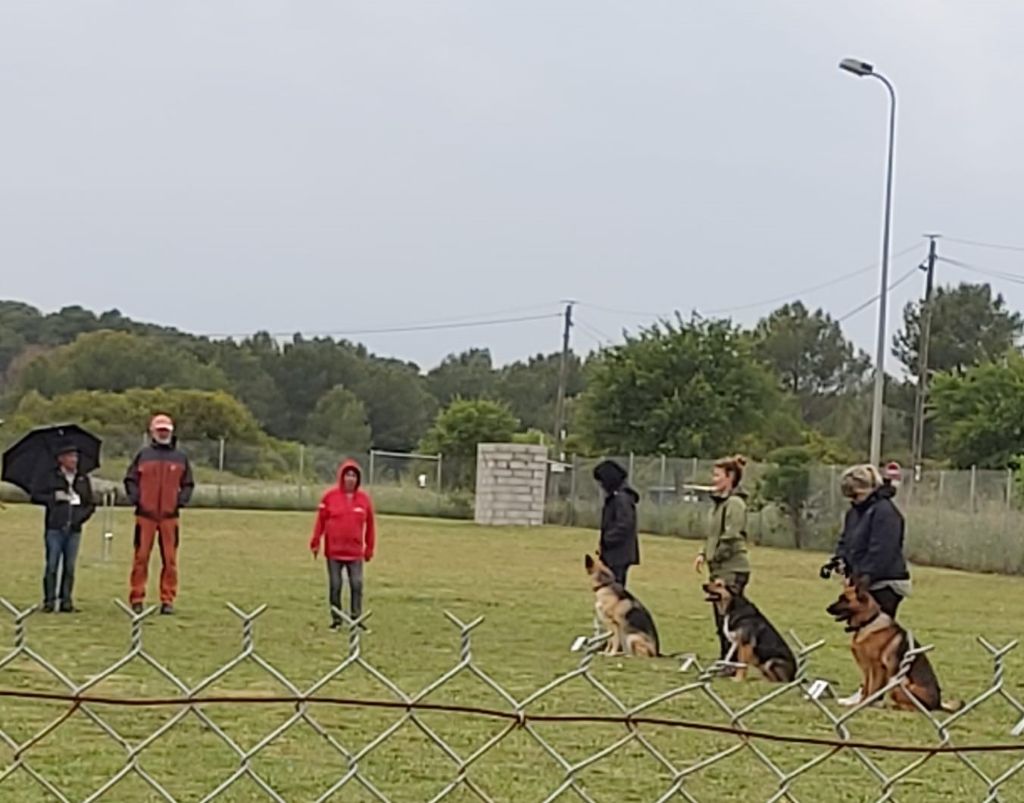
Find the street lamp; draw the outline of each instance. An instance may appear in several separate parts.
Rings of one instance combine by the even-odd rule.
[[[840,69],[860,77],[876,78],[886,86],[890,97],[888,152],[885,197],[877,338],[870,446],[870,460],[873,465],[880,465],[885,372],[886,336],[892,203],[896,109],[896,95],[893,85],[869,63],[854,59],[846,58],[839,63]]]

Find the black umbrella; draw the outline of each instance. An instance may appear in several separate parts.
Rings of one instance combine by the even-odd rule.
[[[3,453],[1,480],[14,484],[30,494],[34,482],[41,472],[56,465],[56,458],[59,453],[71,449],[77,450],[79,457],[78,471],[87,474],[99,467],[101,440],[76,424],[68,424],[33,429]]]

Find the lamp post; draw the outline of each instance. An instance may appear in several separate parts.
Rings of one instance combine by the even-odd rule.
[[[881,457],[882,425],[884,396],[886,339],[892,200],[896,111],[896,95],[892,83],[883,75],[877,72],[870,63],[848,58],[841,60],[839,68],[858,77],[876,78],[885,85],[890,97],[889,131],[884,213],[877,341],[876,347],[875,374],[870,444],[870,460],[873,465],[879,465]]]

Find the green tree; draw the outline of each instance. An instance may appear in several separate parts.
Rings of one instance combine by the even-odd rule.
[[[306,339],[297,334],[283,349],[278,349],[269,336],[258,336],[248,346],[258,357],[266,370],[274,379],[277,389],[283,397],[284,404],[275,408],[275,413],[267,423],[268,430],[278,437],[298,439],[304,434],[307,421],[320,398],[329,390],[339,385],[358,390],[367,373],[367,356],[365,350],[343,341],[337,342],[329,338]],[[369,401],[357,390],[358,394],[369,407]]]
[[[1015,346],[1024,329],[1024,321],[1018,313],[1009,311],[1001,294],[994,295],[989,284],[961,283],[957,288],[938,287],[933,295],[928,364],[930,371],[963,373],[972,366],[1001,357],[1009,349]],[[903,328],[895,334],[893,352],[911,375],[916,377],[919,369],[921,302],[906,304],[903,313]]]
[[[394,361],[375,360],[367,365],[366,377],[353,388],[366,407],[376,449],[407,451],[413,449],[426,432],[437,410],[437,403],[427,390],[425,381],[415,365]]]
[[[79,390],[123,391],[132,388],[176,387],[209,390],[227,388],[227,379],[220,370],[202,363],[195,355],[179,347],[152,337],[112,331],[99,331],[81,335],[71,344],[54,349],[29,362],[21,372],[18,381],[23,390],[35,389],[47,396]]]
[[[223,437],[244,442],[258,442],[266,438],[254,416],[242,403],[223,391],[204,391],[185,389],[133,389],[123,392],[79,390],[47,398],[35,391],[24,394],[16,410],[16,415],[37,425],[73,420],[100,433],[130,436],[137,443],[146,431],[151,416],[157,412],[166,412],[175,419],[177,431],[181,437],[191,440],[214,440]]]
[[[496,397],[506,403],[524,427],[537,429],[552,434],[555,426],[554,418],[561,358],[560,351],[546,355],[540,354],[523,361],[517,361],[502,368],[497,378]],[[566,398],[572,400],[584,390],[584,373],[582,363],[578,356],[570,353],[567,370]]]
[[[309,443],[331,447],[334,451],[356,454],[368,452],[372,442],[371,431],[365,406],[352,392],[339,386],[328,391],[318,401],[308,421],[306,435]]]
[[[478,443],[491,442],[510,442],[519,427],[519,422],[505,404],[489,400],[457,399],[439,413],[433,424],[423,437],[420,446],[421,450],[428,453],[441,453],[445,459],[446,473],[454,472],[458,486],[469,487],[475,474],[475,464]]]
[[[934,407],[934,418],[940,446],[955,466],[965,468],[975,465],[984,468],[1005,468],[1015,463],[1018,455],[1024,453],[1024,357],[1012,350],[1003,359],[967,368],[962,374],[948,373],[934,377],[931,392],[931,400]]]
[[[871,365],[867,355],[857,350],[845,337],[839,324],[820,308],[811,314],[800,301],[781,307],[759,322],[754,331],[755,353],[775,371],[784,389],[797,399],[802,419],[809,424],[817,424],[833,409],[838,396],[854,392],[863,386]]]
[[[688,455],[719,455],[742,447],[754,455],[799,438],[801,429],[770,370],[755,356],[751,338],[727,321],[683,322],[656,324],[628,337],[625,344],[604,350],[588,364],[587,388],[581,398],[579,427],[593,448],[608,453],[626,453]]]
[[[763,498],[777,505],[790,522],[794,539],[794,545],[798,550],[803,546],[806,527],[805,515],[810,495],[810,472],[812,457],[810,450],[803,446],[790,446],[775,450],[768,455],[767,459],[771,465],[764,475],[761,491]]]
[[[493,398],[497,379],[489,350],[474,348],[458,354],[450,354],[441,363],[427,374],[427,388],[443,407],[456,398]]]

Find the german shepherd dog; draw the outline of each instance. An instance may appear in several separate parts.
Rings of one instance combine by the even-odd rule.
[[[748,667],[752,666],[758,669],[768,681],[787,683],[793,681],[796,674],[796,660],[789,646],[763,613],[745,597],[741,590],[730,586],[719,578],[703,585],[706,600],[713,603],[722,617],[724,634],[731,645],[726,661],[735,661],[743,665],[734,674],[734,680],[741,681],[745,678]]]
[[[652,616],[643,604],[614,579],[613,573],[600,559],[588,554],[585,558],[585,568],[591,578],[595,599],[595,608],[601,624],[612,635],[605,650],[606,655],[623,654],[651,658],[661,656],[658,633]]]
[[[846,631],[852,633],[851,649],[862,675],[863,699],[868,698],[886,686],[898,672],[902,661],[910,648],[908,633],[888,615],[882,611],[863,580],[854,578],[847,581],[837,600],[826,608],[827,612],[837,621],[847,623]],[[913,659],[908,673],[902,684],[891,691],[891,700],[898,709],[913,710],[918,708],[908,694],[917,699],[926,710],[954,712],[964,707],[962,701],[943,701],[936,675],[926,655],[920,654]]]

